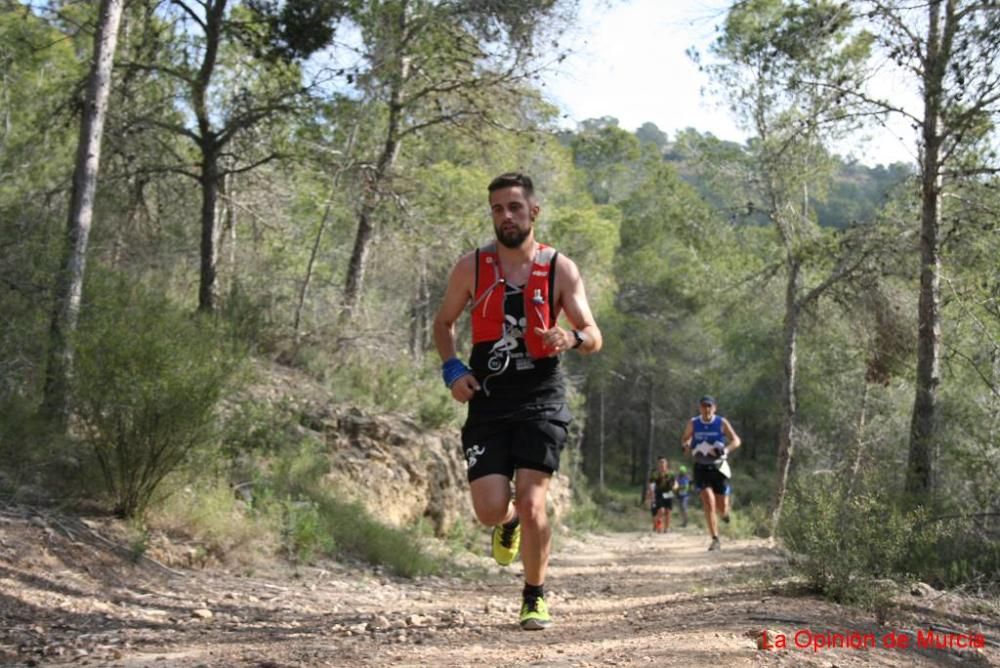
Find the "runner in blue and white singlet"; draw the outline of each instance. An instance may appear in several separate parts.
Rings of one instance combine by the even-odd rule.
[[[726,418],[716,414],[716,400],[706,394],[699,402],[699,414],[688,421],[682,436],[682,446],[686,455],[694,458],[694,485],[701,498],[709,532],[712,538],[709,551],[720,549],[718,526],[718,517],[728,524],[731,500],[730,469],[727,455],[741,445],[741,440]]]

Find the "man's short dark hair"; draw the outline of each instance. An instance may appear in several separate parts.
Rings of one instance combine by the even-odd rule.
[[[511,187],[521,187],[524,193],[527,198],[532,198],[534,195],[533,183],[530,177],[520,172],[509,172],[500,175],[493,179],[488,186],[488,192],[492,193],[498,190]]]

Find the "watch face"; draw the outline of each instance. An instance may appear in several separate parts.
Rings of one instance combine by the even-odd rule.
[[[577,330],[573,330],[573,335],[575,340],[574,347],[579,347],[583,343],[584,339],[581,333]]]

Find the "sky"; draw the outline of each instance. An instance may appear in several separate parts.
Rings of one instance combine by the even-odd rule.
[[[653,122],[672,139],[680,129],[691,127],[722,139],[743,142],[747,136],[721,101],[702,89],[710,82],[685,52],[691,47],[706,52],[731,0],[582,0],[578,25],[572,34],[573,54],[547,76],[543,85],[548,99],[563,109],[563,126],[573,128],[584,119],[614,116],[622,128],[631,131],[646,122]],[[915,144],[910,130],[901,122],[893,122],[888,129],[878,128],[833,148],[844,157],[852,156],[865,164],[915,161]],[[887,75],[876,82],[880,93],[894,99],[911,99],[915,97]]]

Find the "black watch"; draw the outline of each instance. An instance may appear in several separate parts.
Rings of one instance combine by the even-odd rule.
[[[574,339],[574,343],[572,349],[579,348],[584,342],[584,337],[580,331],[573,329],[572,332]]]

